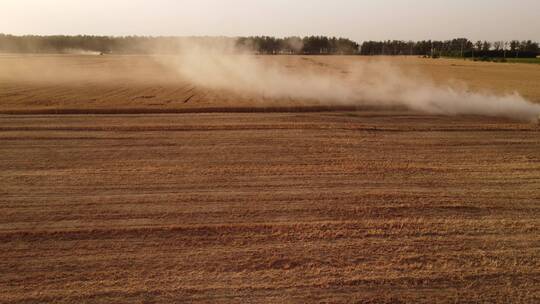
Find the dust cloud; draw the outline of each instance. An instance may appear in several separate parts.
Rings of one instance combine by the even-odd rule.
[[[233,92],[232,96],[246,97],[255,106],[272,106],[272,101],[282,106],[290,102],[292,107],[307,105],[338,106],[358,106],[402,108],[438,115],[476,115],[502,117],[526,121],[538,121],[540,113],[540,104],[534,104],[517,93],[503,95],[490,92],[473,91],[463,85],[436,83],[420,72],[414,73],[388,61],[356,57],[325,59],[314,56],[255,56],[253,50],[239,48],[235,40],[228,38],[186,38],[181,41],[176,54],[166,55],[145,56],[110,55],[102,56],[78,56],[97,54],[79,50],[71,50],[75,55],[0,55],[0,83],[50,87],[65,86],[69,89],[87,85],[129,88],[160,86],[177,86],[188,87],[186,83],[201,89],[216,90],[226,92]],[[160,50],[159,46],[152,46],[148,53]]]
[[[81,49],[67,49],[63,51],[62,50],[62,54],[80,55],[93,56],[98,56],[102,54],[101,52],[87,50]]]
[[[537,121],[540,114],[540,105],[532,103],[516,93],[504,95],[499,95],[488,92],[471,92],[466,86],[436,84],[424,75],[407,73],[385,61],[362,61],[352,60],[344,71],[332,71],[333,67],[322,69],[311,69],[291,70],[281,64],[266,60],[260,56],[253,56],[251,50],[239,49],[231,40],[198,40],[194,41],[184,40],[181,45],[179,54],[166,62],[185,78],[202,88],[225,90],[244,95],[262,96],[269,98],[307,99],[316,101],[322,105],[357,105],[399,107],[405,107],[412,110],[441,115],[477,115],[503,117],[527,121]],[[303,59],[312,60],[313,66],[325,64],[308,57]]]

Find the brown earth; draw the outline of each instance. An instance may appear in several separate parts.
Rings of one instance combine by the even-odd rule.
[[[370,110],[321,112],[295,105],[297,112],[269,113],[210,113],[126,115],[0,115],[0,303],[311,303],[536,303],[540,301],[540,126],[503,119],[471,116],[445,117],[399,111]],[[79,79],[45,82],[28,79],[15,81],[4,73],[0,92],[1,110],[29,111],[48,109],[153,109],[151,103],[187,97],[180,85],[136,84],[139,76],[128,64],[130,57],[66,57],[63,64],[89,62],[88,73]],[[434,77],[462,78],[478,89],[517,90],[538,102],[538,71],[527,65],[485,64],[440,60],[394,59],[411,68],[434,72]],[[247,99],[236,104],[209,90],[187,102],[171,103],[170,109],[251,107]],[[132,70],[124,87],[112,79],[108,89],[100,79],[84,84],[83,80],[97,76],[102,69]],[[531,73],[518,82],[499,85],[506,77]],[[343,63],[346,57],[316,57],[321,61],[333,61],[336,67]],[[462,70],[472,68],[479,77],[468,82]],[[297,57],[276,57],[264,60],[307,61]],[[159,68],[145,58],[137,58],[138,64]],[[157,71],[154,77],[172,78]]]

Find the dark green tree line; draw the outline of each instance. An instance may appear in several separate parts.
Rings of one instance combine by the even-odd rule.
[[[540,52],[539,44],[530,40],[522,41],[515,40],[508,42],[498,41],[494,42],[482,41],[473,42],[465,38],[460,38],[443,41],[432,40],[414,41],[391,40],[385,41],[366,41],[361,45],[349,39],[323,36],[295,37],[297,36],[281,38],[266,36],[255,36],[253,37],[225,38],[220,39],[229,39],[239,47],[261,54],[304,54],[327,55],[341,54],[382,55],[410,55],[433,56],[470,57],[520,57],[525,58],[536,57]],[[79,50],[103,53],[124,54],[175,53],[179,51],[180,41],[186,37],[155,37],[133,36],[118,37],[81,35],[77,36],[37,36],[33,35],[19,36],[0,34],[0,52],[9,53],[67,53]],[[211,38],[199,37],[194,39],[213,39]]]
[[[459,38],[445,41],[428,40],[413,42],[415,41],[403,41],[395,40],[389,41],[367,41],[362,44],[360,52],[361,55],[411,55],[430,56],[467,57],[480,57],[484,56],[491,57],[536,57],[540,52],[539,44],[530,40],[526,41],[519,41],[515,40],[510,42],[498,41],[494,42],[482,41],[473,42],[465,38]]]
[[[119,37],[97,36],[37,36],[33,35],[17,36],[0,34],[0,52],[21,53],[62,53],[80,50],[103,53],[134,54],[159,53],[173,53],[179,50],[179,42],[186,37],[147,37],[135,36]],[[266,36],[256,36],[258,37],[219,38],[235,40],[237,45],[261,54],[357,54],[359,50],[359,45],[350,39],[322,36],[277,38]],[[197,39],[213,39],[201,37]]]
[[[348,54],[357,54],[359,50],[359,44],[349,39],[332,37],[318,36],[311,36],[302,38],[298,37],[293,37],[279,38],[264,36],[259,36],[255,37],[247,37],[239,38],[237,42],[239,46],[251,49],[260,54],[314,54],[319,55]]]

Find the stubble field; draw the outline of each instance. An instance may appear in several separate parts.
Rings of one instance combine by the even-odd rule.
[[[430,115],[399,108],[380,109],[260,96],[256,97],[196,86],[146,57],[120,56],[9,56],[0,57],[0,137],[0,302],[11,303],[230,303],[322,302],[331,303],[534,303],[540,301],[540,127],[536,124],[495,117]],[[540,102],[540,68],[534,65],[477,63],[455,60],[385,59],[405,69],[428,75],[437,83],[467,83],[472,91],[491,91],[499,94],[517,91],[533,102]],[[354,57],[282,57],[258,58],[292,69],[346,75],[350,61],[369,59]]]

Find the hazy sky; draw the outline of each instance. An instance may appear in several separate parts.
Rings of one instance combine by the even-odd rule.
[[[445,39],[457,37],[467,37],[474,40],[480,39],[495,40],[524,39],[540,40],[540,0],[0,0],[0,32],[14,34],[84,34],[117,35],[207,35],[211,36],[266,35],[280,36],[317,34],[343,36],[359,41],[389,39]]]

